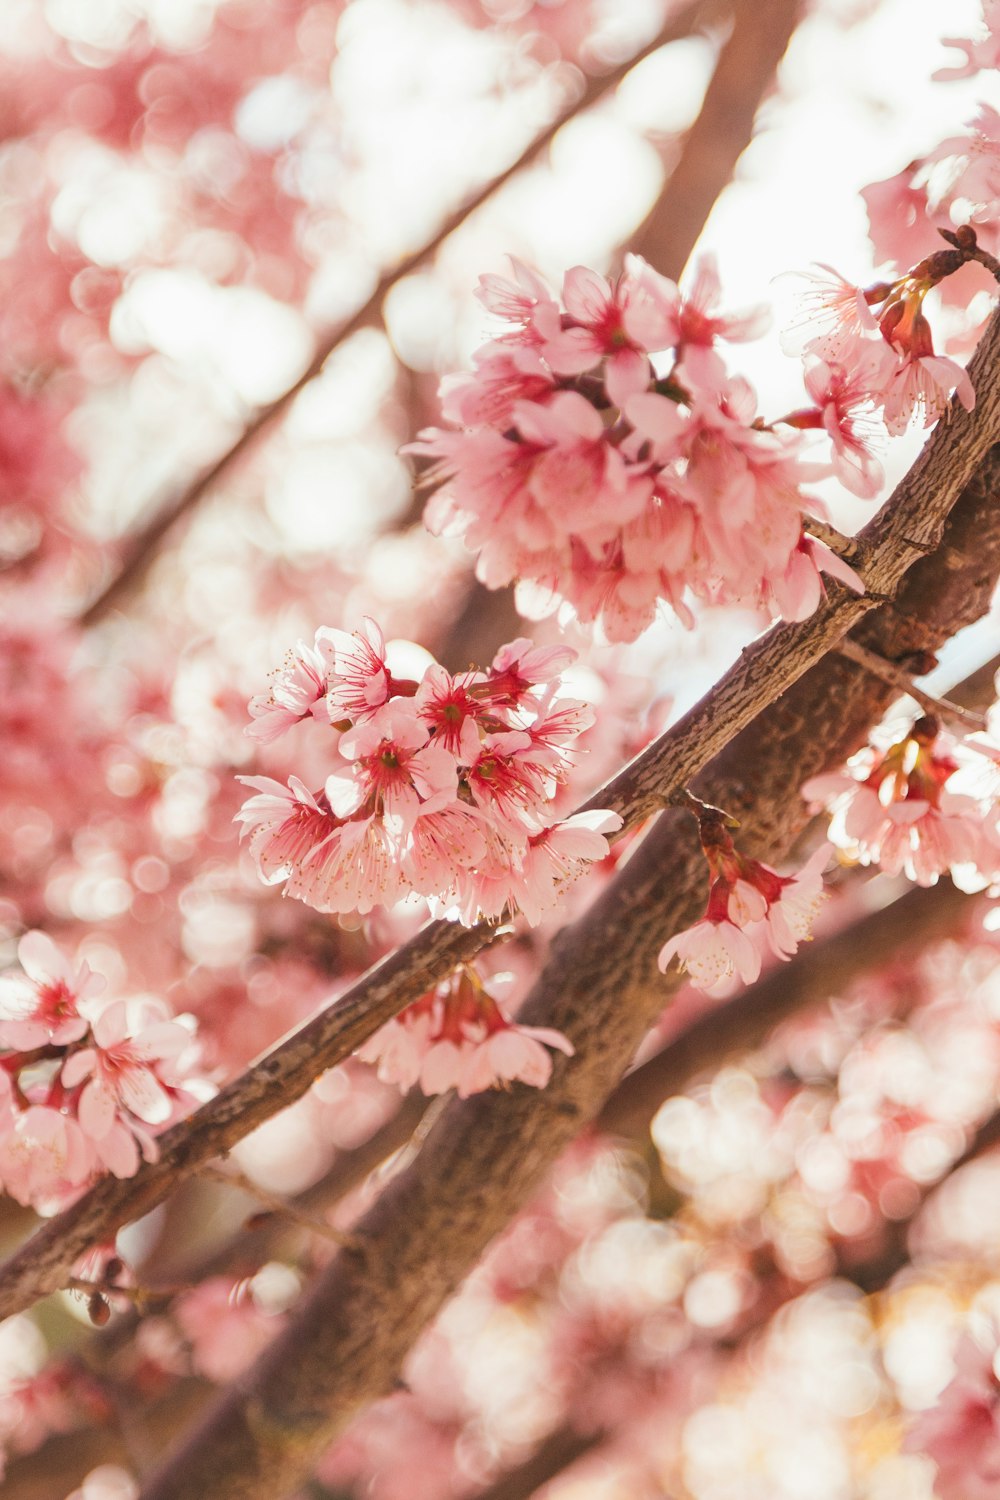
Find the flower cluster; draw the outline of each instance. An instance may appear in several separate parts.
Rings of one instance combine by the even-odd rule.
[[[507,1017],[494,997],[485,989],[474,970],[466,967],[412,1004],[372,1036],[357,1053],[362,1060],[377,1065],[379,1079],[407,1090],[417,1084],[426,1095],[440,1094],[454,1088],[462,1098],[517,1079],[536,1088],[547,1085],[553,1065],[546,1047],[555,1048],[571,1056],[574,1050],[567,1038],[557,1030],[520,1025]]]
[[[490,588],[518,581],[517,605],[529,618],[545,615],[565,599],[583,623],[599,622],[609,640],[632,641],[650,625],[663,602],[690,625],[692,597],[712,604],[742,601],[797,620],[812,612],[821,597],[820,569],[859,589],[862,583],[833,553],[806,535],[806,511],[821,514],[821,505],[802,494],[802,483],[821,470],[803,461],[803,437],[792,427],[780,434],[758,419],[752,389],[728,375],[716,343],[753,337],[761,329],[761,310],[727,318],[718,311],[719,283],[713,262],[704,260],[688,295],[634,255],[613,285],[583,266],[566,272],[560,305],[537,275],[515,261],[514,280],[483,276],[478,294],[490,312],[506,320],[509,328],[476,353],[474,373],[444,382],[442,410],[452,428],[426,430],[410,450],[433,461],[426,477],[438,486],[424,517],[432,532],[461,534],[478,555],[477,575]],[[856,456],[846,468],[852,475],[868,461]]]
[[[941,874],[949,873],[966,889],[980,889],[1000,878],[1000,839],[997,832],[997,786],[990,784],[991,763],[976,751],[990,752],[990,742],[978,735],[976,750],[966,755],[932,716],[922,716],[902,735],[883,748],[868,746],[852,758],[843,772],[817,776],[805,782],[801,791],[816,812],[823,808],[832,813],[828,838],[861,864],[878,864],[887,875],[904,874],[922,886],[934,885]]]
[[[769,952],[781,959],[791,958],[801,941],[809,939],[812,924],[824,896],[822,872],[829,858],[829,844],[820,846],[797,875],[782,876],[757,860],[746,858],[735,847],[722,813],[706,807],[699,816],[700,837],[712,880],[706,913],[698,923],[669,939],[659,954],[659,968],[665,973],[672,959],[688,972],[692,985],[715,995],[727,993],[735,977],[747,984],[759,977],[763,956]]]
[[[35,930],[23,936],[17,948],[21,970],[0,976],[0,1187],[20,1202],[44,1213],[58,1211],[104,1169],[122,1178],[134,1175],[142,1158],[155,1161],[158,1151],[152,1132],[184,1114],[198,1086],[188,1075],[193,1058],[191,1030],[170,1018],[166,1008],[154,1000],[99,1002],[105,981],[84,963],[74,969],[47,935]]]
[[[593,710],[583,702],[558,696],[560,672],[575,654],[564,648],[537,648],[523,638],[501,648],[488,671],[452,675],[436,662],[427,667],[420,681],[395,679],[387,665],[385,642],[377,624],[367,619],[363,633],[321,629],[312,648],[300,645],[278,675],[267,698],[252,700],[250,734],[272,740],[294,721],[310,716],[325,719],[339,731],[324,787],[314,793],[293,776],[287,786],[267,777],[242,778],[257,791],[238,814],[262,879],[320,911],[362,914],[415,893],[457,913],[466,924],[520,910],[534,924],[557,902],[562,887],[608,853],[606,834],[622,826],[617,814],[597,810],[553,821],[549,803],[571,768],[577,736],[593,722]]]
[[[929,290],[964,265],[967,251],[975,250],[975,233],[965,228],[957,237],[963,247],[935,252],[893,283],[880,282],[864,290],[846,281],[833,269],[822,265],[806,277],[811,287],[802,297],[802,318],[783,336],[785,350],[804,354],[807,384],[816,403],[811,425],[824,426],[834,440],[834,465],[843,482],[857,494],[873,493],[881,479],[870,455],[870,415],[879,409],[885,428],[893,435],[903,432],[917,413],[928,427],[944,413],[954,391],[964,408],[971,411],[976,399],[969,377],[959,363],[935,353],[931,329],[922,307]],[[797,413],[789,421],[796,426],[810,425]]]

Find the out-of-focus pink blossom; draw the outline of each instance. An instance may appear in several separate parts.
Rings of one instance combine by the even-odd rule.
[[[222,1276],[209,1278],[177,1298],[174,1304],[174,1315],[191,1349],[192,1364],[197,1372],[218,1383],[228,1383],[243,1373],[280,1330],[282,1319],[263,1310],[255,1299],[252,1283],[236,1282]]]
[[[40,1213],[53,1213],[63,1207],[89,1179],[95,1163],[92,1147],[76,1119],[62,1111],[42,1105],[31,1105],[0,1123],[0,1185],[21,1204],[33,1206]]]
[[[918,1415],[904,1438],[904,1450],[928,1455],[937,1466],[934,1489],[940,1500],[994,1500],[1000,1483],[1000,1380],[997,1373],[997,1333],[995,1327],[980,1340],[966,1333],[960,1341],[955,1355],[956,1373],[933,1407]]]

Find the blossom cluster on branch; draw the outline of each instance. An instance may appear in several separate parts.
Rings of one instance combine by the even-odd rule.
[[[525,638],[501,647],[488,671],[451,674],[432,661],[418,680],[395,678],[387,664],[385,639],[376,623],[367,619],[362,633],[320,628],[312,648],[300,643],[277,674],[269,694],[252,699],[250,735],[269,741],[306,716],[326,721],[337,733],[324,786],[314,793],[293,776],[287,786],[265,777],[241,778],[256,790],[238,815],[261,877],[321,912],[362,914],[417,894],[468,923],[520,911],[533,924],[556,903],[566,885],[608,854],[607,834],[622,826],[617,813],[586,811],[558,821],[549,806],[573,763],[577,738],[593,721],[593,710],[580,700],[559,696],[560,672],[575,656],[568,648],[536,648]]]
[[[958,742],[930,715],[922,715],[899,736],[885,735],[886,743],[868,745],[852,757],[844,771],[811,778],[801,790],[816,812],[823,808],[830,812],[829,839],[849,857],[865,865],[876,864],[888,875],[903,874],[925,887],[947,873],[966,890],[981,890],[1000,881],[1000,749],[993,733],[978,733]],[[997,728],[994,708],[991,727]]]
[[[490,588],[516,582],[518,606],[529,617],[542,617],[564,601],[582,623],[598,623],[611,641],[632,641],[651,624],[662,602],[692,625],[692,598],[711,604],[747,602],[794,621],[813,613],[823,594],[823,571],[860,590],[864,584],[843,560],[809,533],[809,518],[824,520],[825,508],[803,486],[833,471],[860,498],[873,498],[883,481],[875,450],[879,428],[899,434],[918,413],[928,425],[940,416],[953,390],[970,410],[975,396],[961,365],[935,353],[922,304],[928,290],[963,265],[977,246],[972,229],[961,244],[926,259],[897,281],[863,291],[824,269],[814,276],[802,323],[787,343],[806,356],[805,381],[813,404],[768,424],[759,414],[751,385],[729,373],[717,344],[756,336],[766,318],[763,308],[730,317],[719,312],[720,282],[713,262],[705,257],[687,294],[635,255],[614,284],[581,266],[565,273],[561,305],[534,271],[514,261],[514,279],[481,277],[479,297],[508,327],[475,354],[475,371],[443,382],[442,410],[452,427],[426,430],[410,450],[432,461],[426,478],[437,487],[424,516],[432,532],[462,535],[477,555],[477,574]],[[816,428],[832,440],[828,463],[810,461],[802,433]]]
[[[204,1084],[194,1076],[197,1054],[191,1029],[175,1019],[160,1001],[147,997],[101,1004],[105,981],[84,962],[74,968],[47,935],[35,930],[24,935],[17,946],[21,969],[0,976],[0,1186],[18,1201],[49,1215],[68,1205],[95,1176],[107,1170],[121,1178],[135,1175],[141,1160],[157,1160],[155,1132],[183,1116],[205,1093]]]

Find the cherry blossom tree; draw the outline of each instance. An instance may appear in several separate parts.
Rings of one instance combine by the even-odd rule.
[[[994,1215],[999,1071],[1000,714],[994,589],[1000,569],[1000,116],[1000,4],[970,0],[941,18],[924,0],[638,0],[624,7],[583,0],[93,0],[18,4],[0,40],[0,662],[0,1317],[0,1452],[6,1496],[109,1500],[215,1497],[528,1497],[987,1497],[1000,1477],[1000,1218]]]

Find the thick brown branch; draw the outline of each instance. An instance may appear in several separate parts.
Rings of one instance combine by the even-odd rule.
[[[429,1135],[413,1166],[395,1178],[355,1230],[365,1242],[364,1256],[341,1252],[314,1284],[286,1331],[143,1491],[143,1500],[165,1500],[181,1492],[212,1493],[219,1500],[286,1494],[324,1446],[363,1404],[389,1391],[408,1348],[495,1235],[535,1190],[551,1162],[583,1124],[595,1118],[671,988],[656,975],[655,956],[664,939],[692,920],[702,904],[703,869],[691,818],[666,812],[585,917],[560,935],[522,1013],[524,1020],[559,1027],[570,1036],[577,1054],[557,1067],[548,1089],[485,1094],[449,1107]],[[842,763],[884,709],[893,690],[838,656],[819,662],[844,620],[853,625],[861,611],[858,601],[838,599],[807,624],[774,632],[752,648],[693,717],[708,743],[727,745],[693,787],[704,800],[740,813],[742,846],[750,853],[780,858],[808,817],[797,791],[803,778]],[[995,501],[1000,449],[982,463],[998,433],[997,320],[974,361],[981,408],[975,421],[958,415],[938,432],[864,540],[865,573],[881,595],[899,594],[864,628],[865,643],[886,655],[901,655],[914,632],[929,650],[985,609],[1000,562],[1000,519]],[[656,753],[645,753],[615,785],[631,816],[664,791],[655,778]],[[941,545],[906,576],[907,539]],[[964,485],[965,494],[946,526],[944,519]],[[667,780],[683,783],[672,756]],[[718,720],[730,710],[742,733]]]
[[[609,73],[588,79],[582,88],[505,170],[478,189],[448,216],[430,239],[384,274],[366,302],[349,319],[319,336],[313,359],[297,380],[272,402],[256,411],[233,444],[180,490],[161,501],[138,534],[126,539],[123,557],[117,572],[82,614],[80,623],[89,626],[103,619],[141,579],[164,539],[254,444],[259,437],[283,417],[296,397],[319,376],[332,353],[356,332],[382,317],[382,306],[391,288],[427,261],[458,228],[518,173],[531,164],[551,143],[557,133],[570,120],[589,109],[614,90],[629,71],[658,49],[691,34],[725,8],[721,0],[695,0],[671,16],[656,37],[645,47]]]
[[[732,33],[723,48],[697,119],[682,143],[680,156],[658,201],[631,240],[630,248],[648,260],[657,270],[674,279],[679,277],[719,195],[730,182],[738,160],[750,140],[759,104],[770,86],[800,14],[799,0],[743,0],[736,8]]]
[[[585,804],[615,808],[630,826],[656,811],[829,650],[880,598],[893,598],[917,549],[922,561],[913,567],[916,615],[879,608],[910,646],[880,639],[880,623],[865,635],[863,643],[884,654],[932,648],[936,615],[924,599],[929,589],[953,590],[960,564],[922,555],[926,547],[940,544],[951,509],[967,486],[964,516],[976,511],[984,483],[992,484],[993,466],[983,463],[1000,430],[1000,317],[994,316],[969,369],[980,400],[974,417],[957,408],[937,430],[882,512],[861,534],[865,577],[876,595],[860,598],[841,590],[806,623],[776,627],[748,648],[712,691]],[[496,936],[487,926],[464,930],[441,922],[432,924],[354,985],[348,993],[229,1085],[217,1097],[163,1137],[161,1160],[127,1181],[103,1180],[73,1207],[51,1221],[0,1268],[0,1316],[10,1315],[63,1284],[75,1260],[89,1247],[159,1203],[179,1181],[212,1157],[223,1154],[265,1119],[303,1094],[320,1072],[340,1061],[388,1018]],[[938,632],[937,645],[962,621],[984,611],[979,597],[994,575],[986,526],[994,511],[987,509],[960,538],[969,549],[966,579]],[[840,658],[826,672],[835,692],[850,684],[864,707],[860,723],[849,718],[830,724],[831,746],[854,745],[888,690]],[[741,751],[722,792],[704,800],[737,810],[753,805],[761,754],[785,764],[786,748],[770,741],[747,756]],[[606,963],[610,942],[633,927],[632,917],[612,905],[602,942]],[[798,721],[781,733],[799,741],[822,725],[829,714],[817,714],[816,726]],[[644,867],[645,845],[628,864],[626,881],[611,888],[628,890],[634,871]],[[832,749],[813,756],[803,776],[837,761]],[[767,844],[768,815],[757,806],[755,815],[762,821]],[[687,818],[678,842],[691,845]],[[972,480],[981,465],[988,479]],[[755,788],[744,778],[752,766]]]

